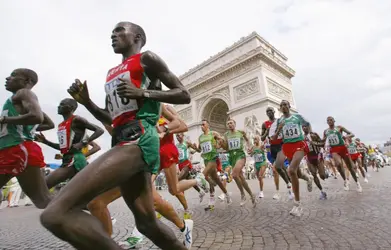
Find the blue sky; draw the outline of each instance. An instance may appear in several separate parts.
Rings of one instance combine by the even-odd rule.
[[[111,30],[116,23],[125,19],[142,25],[147,33],[147,48],[160,55],[175,73],[181,74],[253,31],[257,32],[288,57],[288,64],[297,71],[293,82],[295,98],[299,111],[311,121],[319,133],[326,127],[326,116],[333,115],[338,123],[344,125],[365,141],[373,143],[383,142],[390,136],[391,112],[389,112],[391,92],[391,74],[389,70],[391,49],[391,1],[381,0],[374,1],[360,0],[306,0],[240,1],[192,1],[158,1],[148,0],[135,2],[122,0],[112,1],[58,1],[40,0],[34,1],[0,1],[0,33],[2,37],[0,44],[0,77],[6,78],[15,67],[30,67],[38,72],[40,81],[35,89],[42,107],[57,124],[62,118],[56,114],[56,107],[62,98],[68,97],[66,90],[75,78],[87,79],[93,100],[102,105],[104,101],[103,86],[107,70],[119,63],[121,58],[112,51],[110,37]],[[51,163],[55,151],[43,146],[46,160]],[[111,141],[106,134],[97,141],[107,150]],[[80,107],[77,114],[93,119],[84,108]],[[45,133],[49,139],[57,140],[55,130]],[[2,101],[10,95],[3,89],[0,93]]]

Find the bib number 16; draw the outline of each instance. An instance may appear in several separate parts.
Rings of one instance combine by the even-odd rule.
[[[118,95],[116,90],[115,90],[108,94],[106,98],[107,104],[108,109],[112,112],[120,108],[120,106],[124,106],[128,104],[129,104],[130,100],[129,98],[123,97],[120,98]]]

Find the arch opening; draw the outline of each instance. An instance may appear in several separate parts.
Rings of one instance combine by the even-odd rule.
[[[224,100],[216,98],[212,99],[211,99],[205,107],[202,113],[202,118],[208,120],[210,124],[210,130],[218,132],[223,134],[226,130],[226,123],[228,118],[228,114],[229,108],[227,104]]]

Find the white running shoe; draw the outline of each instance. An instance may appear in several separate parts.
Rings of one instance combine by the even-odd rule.
[[[191,249],[193,237],[192,239],[192,232],[194,223],[193,220],[185,220],[185,229],[183,233],[184,240],[183,243],[187,249]]]
[[[232,200],[231,196],[232,194],[233,193],[229,192],[225,195],[225,197],[227,204],[227,205],[231,205],[232,204]]]
[[[290,212],[290,215],[297,216],[295,217],[300,217],[302,215],[303,211],[301,205],[296,205],[296,203]]]
[[[219,201],[223,201],[221,202],[225,201],[225,194],[223,193],[219,196],[217,197],[221,200]]]
[[[357,190],[360,194],[362,192],[362,188],[359,182],[357,182]]]
[[[244,194],[241,198],[240,206],[244,206],[246,204],[247,200],[246,196]]]
[[[264,198],[264,194],[263,191],[260,191],[258,197],[259,198]]]
[[[274,200],[279,200],[280,198],[280,194],[278,193],[276,193],[273,197]]]
[[[365,183],[368,183],[369,182],[367,177],[365,177],[364,180]]]
[[[349,191],[349,185],[348,181],[345,181],[344,184],[344,189],[345,191]]]

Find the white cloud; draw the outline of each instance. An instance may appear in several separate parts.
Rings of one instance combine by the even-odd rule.
[[[316,130],[320,131],[326,127],[325,118],[329,115],[335,116],[337,121],[349,128],[364,140],[371,142],[381,142],[389,137],[389,126],[391,118],[388,114],[391,79],[389,71],[391,46],[391,2],[386,0],[370,1],[363,0],[347,1],[280,0],[272,1],[247,0],[239,3],[219,0],[190,2],[186,1],[138,1],[136,5],[130,1],[59,1],[42,0],[38,1],[0,1],[1,60],[0,77],[6,77],[16,67],[30,67],[39,73],[40,81],[35,90],[45,111],[58,123],[62,120],[56,113],[56,107],[62,98],[68,97],[66,90],[75,78],[87,79],[93,99],[102,106],[104,101],[103,85],[107,70],[120,62],[120,56],[113,53],[110,44],[110,34],[113,27],[118,21],[127,20],[135,22],[143,26],[147,33],[147,48],[163,57],[174,72],[180,74],[193,67],[255,30],[289,58],[288,64],[297,71],[297,75],[293,80],[296,101],[300,111],[313,122]],[[107,150],[110,145],[110,138],[106,135],[98,141]],[[48,162],[52,159],[55,151],[43,146]],[[84,108],[80,107],[77,113],[95,121]],[[45,134],[55,141],[56,137],[54,130]],[[3,100],[10,94],[3,90],[0,95]]]

